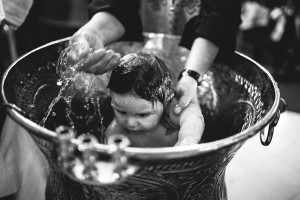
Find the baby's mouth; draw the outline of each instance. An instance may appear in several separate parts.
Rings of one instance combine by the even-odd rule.
[[[122,127],[126,130],[124,131],[133,131],[137,128],[136,127],[132,127],[124,126]]]
[[[138,128],[136,127],[131,127],[133,128],[128,127],[124,127],[125,131],[128,133],[133,133],[140,132]]]

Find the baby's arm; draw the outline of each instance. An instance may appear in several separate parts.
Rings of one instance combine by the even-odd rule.
[[[197,97],[195,96],[190,103],[189,106],[184,109],[181,114],[180,117],[179,121],[180,125],[180,129],[178,135],[178,140],[175,146],[189,145],[194,144],[198,144],[203,134],[205,125],[204,123],[204,119],[202,113]]]

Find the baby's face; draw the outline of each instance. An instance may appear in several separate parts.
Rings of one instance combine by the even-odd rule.
[[[152,130],[160,121],[161,117],[163,113],[163,104],[159,101],[152,103],[149,101],[135,97],[130,94],[121,95],[111,92],[112,101],[111,104],[113,108],[116,120],[119,125],[126,130],[130,132],[134,132],[136,131],[140,132]]]

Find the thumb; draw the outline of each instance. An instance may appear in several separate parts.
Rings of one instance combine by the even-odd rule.
[[[178,115],[182,112],[182,110],[188,106],[191,100],[191,99],[188,94],[187,92],[183,92],[181,91],[177,93],[177,98],[179,98],[178,102],[177,103],[174,108],[174,112],[177,116]]]

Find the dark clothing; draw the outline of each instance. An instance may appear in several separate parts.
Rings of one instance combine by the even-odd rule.
[[[272,9],[276,7],[280,7],[286,3],[288,1],[286,0],[251,0],[257,2],[262,5],[264,5],[264,6],[269,8]]]
[[[201,9],[199,15],[194,17],[189,21],[187,23],[184,30],[180,44],[185,47],[191,48],[194,40],[198,37],[202,37],[207,39],[217,45],[221,50],[233,52],[235,48],[236,42],[236,35],[241,21],[240,17],[241,13],[241,2],[238,0],[201,0]]]
[[[93,0],[89,5],[88,10],[89,8],[89,15],[90,19],[96,13],[101,11],[105,11],[111,14],[117,18],[122,24],[125,28],[125,33],[121,39],[121,40],[132,41],[142,41],[143,39],[142,33],[143,31],[141,18],[139,12],[140,8],[140,4],[139,0]]]
[[[181,38],[180,45],[190,49],[194,40],[198,37],[202,37],[207,39],[215,44],[219,47],[221,52],[232,53],[234,52],[236,43],[236,35],[241,21],[240,17],[241,13],[241,0],[202,0],[201,3],[200,14],[190,19],[186,24]],[[126,30],[126,34],[120,39],[124,40],[142,40],[142,23],[139,14],[140,4],[140,0],[93,0],[89,7],[89,12],[91,16],[100,11],[107,11],[113,15],[122,23]]]

